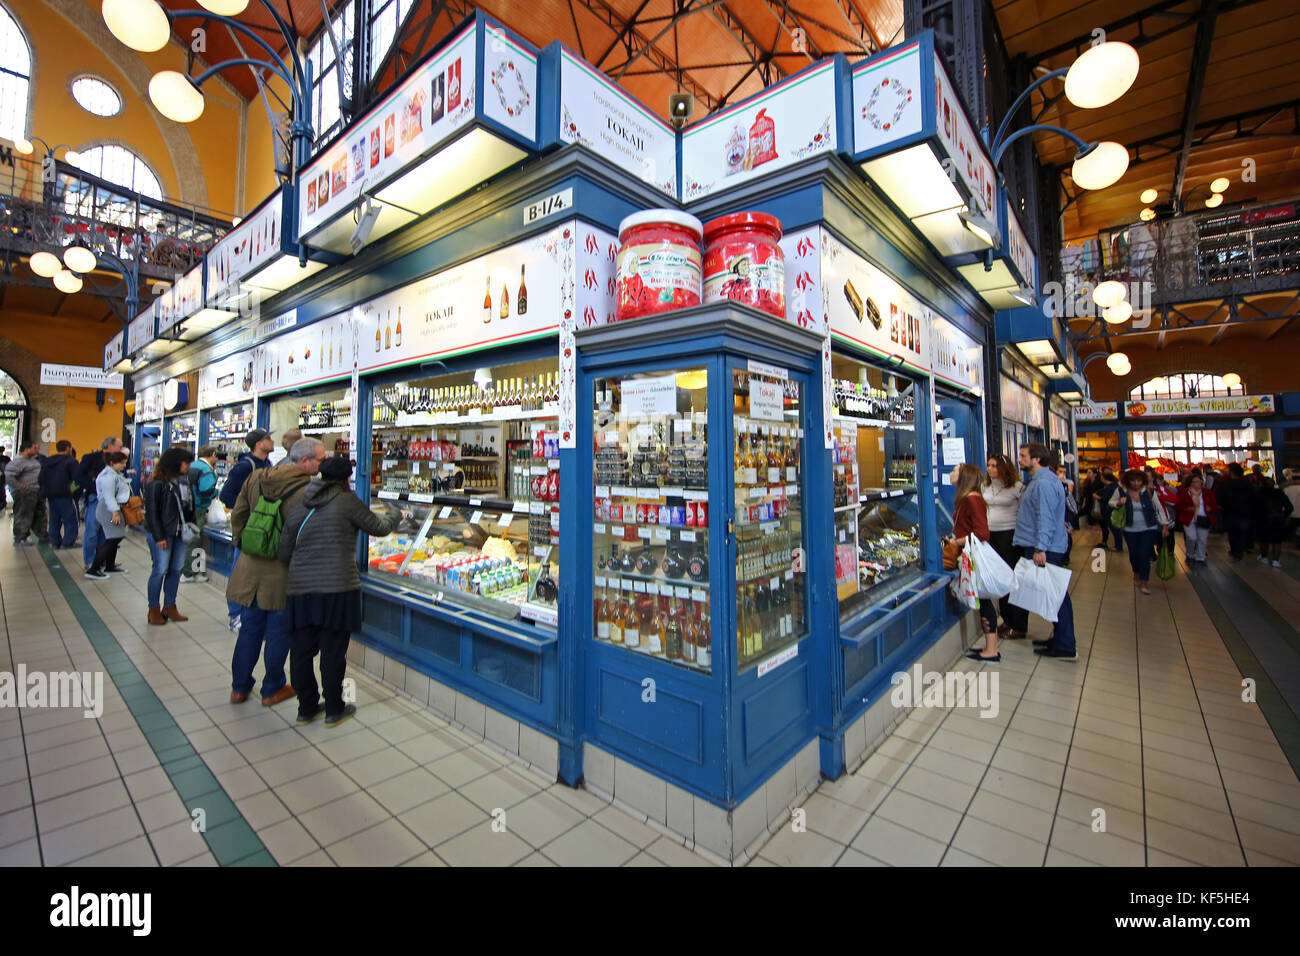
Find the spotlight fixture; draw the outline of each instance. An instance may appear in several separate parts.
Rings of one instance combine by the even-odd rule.
[[[1240,375],[1234,372],[1230,372],[1222,376],[1223,384],[1228,387],[1238,387],[1241,383]]]
[[[998,244],[998,235],[996,225],[989,220],[966,209],[958,214],[965,228],[991,248],[995,248]]]
[[[1146,205],[1151,205],[1157,199],[1159,194],[1157,189],[1153,188],[1148,188],[1141,193],[1139,198],[1142,203]]]
[[[1140,59],[1136,50],[1129,44],[1110,40],[1090,48],[1074,61],[1065,78],[1065,95],[1073,105],[1082,109],[1091,109],[1106,106],[1121,97],[1132,85],[1139,71]]]
[[[1211,182],[1210,187],[1212,193],[1218,194],[1226,191],[1230,184],[1229,178],[1224,177],[1218,177]]]
[[[1145,207],[1139,214],[1140,221],[1148,222],[1156,218],[1156,211],[1150,207]]]
[[[1093,299],[1097,306],[1103,309],[1109,308],[1125,300],[1127,291],[1124,284],[1116,280],[1107,280],[1097,285],[1093,290]]]
[[[97,258],[92,250],[81,244],[77,243],[66,248],[63,253],[63,262],[70,271],[77,273],[84,273],[92,271],[97,266]]]

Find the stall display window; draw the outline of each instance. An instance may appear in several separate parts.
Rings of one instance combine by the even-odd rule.
[[[917,487],[917,447],[915,437],[915,384],[911,379],[836,355],[831,366],[834,382],[832,470],[835,537],[833,542],[840,614],[843,619],[881,598],[920,569],[921,549]]]
[[[1120,468],[1119,437],[1117,432],[1078,432],[1078,450],[1079,467],[1082,472],[1092,468],[1100,469],[1106,467],[1113,469]]]
[[[797,642],[807,633],[804,574],[799,556],[804,551],[801,475],[804,447],[802,387],[779,369],[757,370],[733,370],[733,434],[737,599],[737,646],[740,672],[757,665],[761,660]]]
[[[168,432],[168,447],[183,446],[193,453],[197,450],[198,412],[187,413],[169,418],[167,422]]]
[[[254,407],[252,401],[241,404],[215,409],[207,413],[207,443],[216,448],[217,452],[214,470],[219,493],[230,470],[237,461],[240,454],[248,450],[244,437],[255,428]]]
[[[711,601],[707,435],[707,370],[696,368],[599,379],[594,382],[594,394],[593,637],[598,642],[708,673],[712,672]]]
[[[142,486],[148,481],[154,469],[161,450],[161,424],[150,424],[141,426],[140,441],[141,454],[139,480]]]
[[[347,389],[332,388],[306,396],[279,397],[270,400],[269,429],[278,447],[285,431],[296,428],[306,437],[316,438],[324,444],[329,454],[351,455],[349,436],[352,422],[351,400]]]
[[[508,619],[520,618],[549,626],[556,625],[559,566],[559,457],[557,361],[536,360],[414,380],[375,388],[372,398],[371,477],[370,497],[375,511],[385,511],[384,501],[397,503],[405,517],[393,534],[369,541],[369,567],[378,579],[417,585],[434,600]]]

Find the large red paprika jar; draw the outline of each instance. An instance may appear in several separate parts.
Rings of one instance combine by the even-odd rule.
[[[744,212],[721,217],[706,224],[703,230],[706,246],[704,265],[703,303],[734,300],[768,312],[782,319],[786,318],[785,301],[784,256],[779,244],[783,232],[781,222],[775,217],[764,213]]]
[[[616,265],[617,285],[616,320],[624,320],[694,306],[700,304],[702,267],[701,252],[702,225],[696,217],[675,210],[658,209],[634,214],[625,218],[619,226],[620,247]]]

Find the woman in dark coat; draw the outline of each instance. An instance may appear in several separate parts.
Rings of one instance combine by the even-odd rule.
[[[145,522],[152,559],[152,571],[147,584],[149,603],[148,624],[163,625],[170,621],[182,622],[189,619],[176,608],[176,598],[186,553],[183,530],[185,524],[194,520],[193,502],[186,476],[193,453],[183,447],[171,447],[162,453],[144,490]]]
[[[309,723],[324,710],[326,726],[333,726],[355,714],[355,704],[344,704],[342,690],[350,634],[361,628],[361,583],[356,557],[356,536],[359,531],[378,538],[391,534],[402,516],[393,508],[386,519],[375,514],[348,488],[353,464],[345,457],[335,457],[320,464],[321,481],[310,483],[299,499],[288,508],[281,536],[279,558],[289,564],[285,626],[292,636],[290,680],[299,698],[298,724]],[[319,691],[312,666],[316,653],[320,652],[322,686]],[[318,702],[323,691],[324,705]]]

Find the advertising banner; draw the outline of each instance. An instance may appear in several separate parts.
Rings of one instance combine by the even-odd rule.
[[[128,354],[134,356],[155,339],[155,317],[156,301],[129,323],[127,335],[128,342],[127,347]]]
[[[122,360],[125,341],[125,336],[124,332],[117,332],[105,345],[103,355],[103,371],[108,371],[112,369]]]
[[[1118,420],[1118,404],[1113,402],[1093,403],[1076,407],[1074,411],[1076,421]]]
[[[692,201],[780,169],[822,152],[833,152],[837,147],[836,120],[837,98],[835,62],[828,61],[792,77],[755,98],[691,126],[682,133],[681,144],[684,201]]]
[[[486,116],[531,141],[537,140],[537,56],[516,43],[504,30],[485,24],[485,52],[484,57],[485,85],[482,110]]]
[[[175,279],[173,286],[157,299],[158,335],[166,333],[183,320],[195,314],[203,306],[202,297],[202,285],[203,267],[197,266]]]
[[[245,219],[208,251],[205,261],[207,294],[206,299],[208,305],[214,305],[237,293],[244,279],[279,255],[282,229],[282,207],[281,194],[278,190],[257,212]]]
[[[1236,415],[1273,414],[1276,410],[1274,394],[1260,395],[1208,397],[1202,398],[1154,399],[1125,402],[1125,419],[1196,416],[1207,415]]]
[[[922,72],[921,43],[915,41],[899,49],[888,51],[856,65],[852,74],[854,143],[852,148],[857,155],[922,132],[924,125],[922,106]]]
[[[940,142],[954,166],[957,174],[973,195],[978,214],[991,221],[996,221],[996,179],[991,161],[984,151],[981,141],[972,127],[948,77],[940,57],[935,54],[936,131]]]
[[[207,408],[253,400],[254,395],[254,371],[255,361],[254,350],[247,350],[206,365],[199,371],[198,390],[198,399],[200,407]]]
[[[930,352],[930,363],[934,376],[941,381],[979,396],[984,394],[984,372],[983,349],[981,343],[946,319],[932,313],[931,317]]]
[[[123,388],[123,375],[92,367],[42,363],[40,371],[40,385],[47,385],[73,387],[115,389],[119,390]],[[121,337],[120,333],[116,338],[120,348]]]

